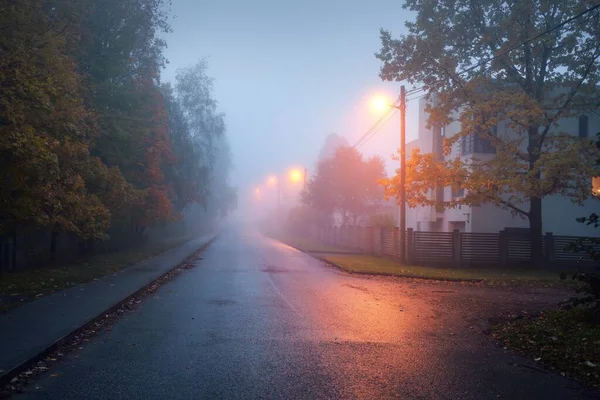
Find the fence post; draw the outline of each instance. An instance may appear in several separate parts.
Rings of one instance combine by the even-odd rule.
[[[373,255],[375,254],[374,237],[374,228],[372,227],[368,227],[370,228],[367,228],[368,241],[369,247],[369,252],[372,256]]]
[[[508,240],[507,233],[503,230],[499,232],[499,251],[500,265],[507,265],[508,263]]]
[[[404,247],[403,245],[403,252],[405,248],[406,254],[406,258],[405,256],[406,261],[409,265],[413,264],[414,258],[413,260],[414,254],[414,233],[413,228],[408,228],[406,231],[406,243]]]
[[[398,227],[394,227],[393,230],[393,259],[396,260],[398,259],[398,249],[399,245],[398,241],[399,233],[399,229]]]
[[[552,232],[546,232],[544,239],[545,241],[545,249],[544,256],[545,262],[550,263],[554,262],[554,237]]]
[[[384,254],[384,240],[385,228],[380,227],[379,230],[380,241],[379,252],[382,257]]]
[[[453,263],[455,267],[459,268],[461,264],[461,250],[460,235],[460,231],[455,229],[452,233],[452,247]]]

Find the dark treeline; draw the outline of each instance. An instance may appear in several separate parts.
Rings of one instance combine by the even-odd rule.
[[[161,0],[0,0],[0,266],[14,268],[20,263],[43,261],[34,254],[19,256],[20,243],[35,241],[45,261],[57,260],[58,248],[69,254],[88,252],[107,243],[119,243],[125,246],[138,242],[148,230],[178,226],[186,214],[202,215],[205,223],[235,202],[235,193],[227,184],[230,159],[223,115],[218,112],[205,62],[179,70],[174,85],[161,83],[160,73],[166,62],[163,53],[166,45],[161,36],[169,31],[166,2]]]

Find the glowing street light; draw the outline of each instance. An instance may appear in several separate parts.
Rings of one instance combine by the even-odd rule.
[[[304,177],[304,172],[298,169],[291,169],[289,173],[289,179],[293,182],[300,182]]]
[[[377,95],[377,96],[372,97],[370,101],[370,107],[372,112],[376,114],[381,114],[386,111],[390,109],[390,104],[391,104],[386,96],[381,95]]]

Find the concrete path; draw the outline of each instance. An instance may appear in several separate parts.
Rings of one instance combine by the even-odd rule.
[[[15,309],[4,315],[0,315],[0,379],[11,371],[35,357],[52,345],[174,268],[196,251],[210,242],[215,236],[205,236],[193,240],[150,259],[139,263],[98,280],[83,284],[46,296]]]

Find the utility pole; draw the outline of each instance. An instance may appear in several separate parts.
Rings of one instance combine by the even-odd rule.
[[[280,207],[281,200],[280,202],[281,193],[280,186],[280,182],[281,180],[279,176],[276,177],[277,185],[277,210],[280,211],[281,205]]]
[[[405,264],[407,260],[406,253],[406,193],[405,187],[406,183],[406,156],[405,152],[406,148],[406,93],[404,85],[402,84],[400,94],[400,104],[399,108],[400,112],[400,200],[400,217],[399,238],[401,245],[400,263]]]

